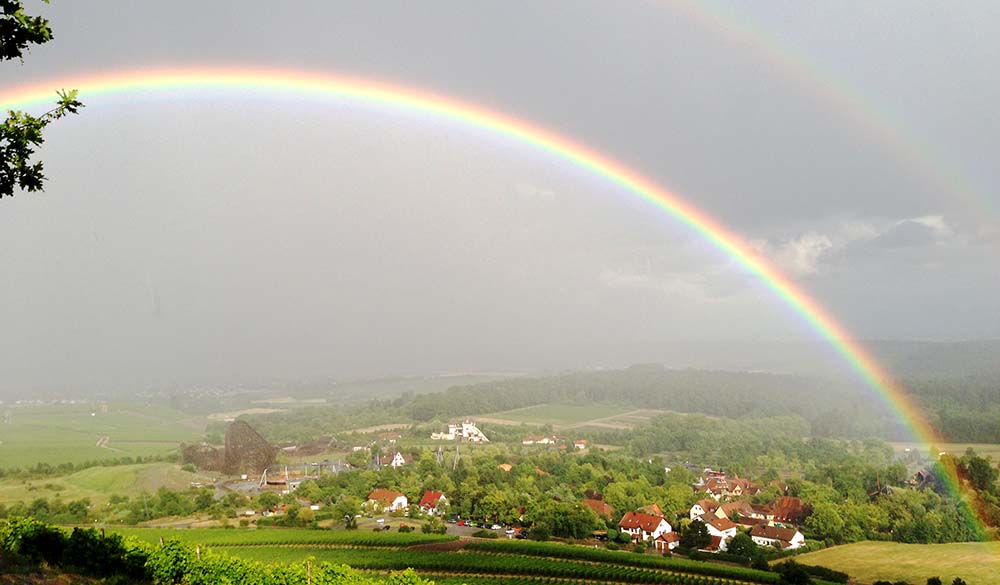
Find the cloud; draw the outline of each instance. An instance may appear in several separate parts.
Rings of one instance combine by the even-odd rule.
[[[957,238],[956,232],[942,215],[927,215],[913,218],[842,222],[820,229],[813,229],[799,235],[776,240],[758,239],[751,242],[755,249],[773,262],[781,269],[790,275],[799,277],[819,275],[832,266],[870,259],[876,255],[901,251],[916,251],[916,257],[922,257],[920,251],[954,242]]]

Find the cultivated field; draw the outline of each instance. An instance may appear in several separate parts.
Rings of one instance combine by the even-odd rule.
[[[0,469],[34,466],[39,463],[57,464],[107,460],[130,456],[144,456],[165,454],[176,449],[180,442],[199,440],[204,430],[204,421],[167,408],[155,406],[128,404],[69,404],[63,405],[0,406]]]
[[[0,504],[11,504],[18,501],[28,503],[37,498],[53,499],[57,496],[65,502],[87,497],[95,504],[99,505],[107,501],[111,495],[136,496],[143,492],[154,492],[161,487],[177,490],[187,489],[192,481],[205,483],[213,481],[209,477],[181,470],[177,464],[159,462],[155,463],[101,467],[92,467],[65,476],[27,480],[14,478],[0,480]]]
[[[858,581],[869,584],[878,580],[898,581],[905,580],[914,584],[924,584],[929,576],[939,576],[944,583],[951,583],[955,577],[961,577],[970,584],[981,585],[1000,584],[1000,542],[932,544],[908,544],[870,541],[829,548],[795,557],[798,561],[806,564],[821,565],[845,572]]]
[[[472,417],[477,421],[514,425],[525,423],[538,425],[551,424],[558,429],[568,429],[586,427],[611,428],[629,428],[645,421],[657,411],[639,410],[628,406],[595,404],[591,405],[559,404],[545,404]]]
[[[665,558],[655,554],[638,555],[634,553],[560,544],[512,541],[455,540],[455,537],[393,532],[265,529],[247,530],[196,529],[182,530],[118,529],[110,529],[156,544],[160,538],[175,538],[189,545],[207,546],[211,550],[246,559],[274,563],[300,562],[309,559],[349,565],[360,570],[380,573],[409,568],[437,581],[475,584],[524,583],[658,583],[698,585],[737,585],[741,583],[772,583],[777,581],[777,575],[733,566]]]

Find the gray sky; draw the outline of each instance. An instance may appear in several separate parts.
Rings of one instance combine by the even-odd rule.
[[[101,100],[84,95],[85,111],[50,128],[43,154],[50,181],[46,193],[1,200],[0,385],[9,390],[257,376],[300,377],[499,367],[583,366],[634,361],[620,348],[683,341],[815,340],[817,336],[762,286],[684,227],[589,173],[495,136],[413,115],[263,95]],[[242,65],[348,74],[431,90],[523,118],[601,150],[682,195],[754,243],[862,339],[967,339],[1000,337],[1000,193],[999,83],[994,73],[1000,52],[1000,9],[995,2],[759,2],[750,4],[650,2],[149,2],[55,0],[50,7],[28,0],[30,8],[51,18],[56,38],[18,63],[0,65],[0,88],[66,75],[179,65]],[[656,355],[637,348],[634,362]]]

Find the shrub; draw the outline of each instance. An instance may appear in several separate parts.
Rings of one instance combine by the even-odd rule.
[[[481,529],[472,534],[472,536],[478,538],[497,539],[498,535],[495,531],[486,529]]]

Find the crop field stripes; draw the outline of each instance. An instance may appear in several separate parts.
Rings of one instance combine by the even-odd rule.
[[[569,559],[565,557],[538,555],[523,555],[515,553],[477,551],[469,550],[460,552],[459,554],[473,554],[479,556],[491,556],[502,557],[523,556],[529,558],[538,558],[552,560],[572,560],[575,564],[605,566],[619,566],[646,571],[652,571],[662,575],[669,576],[674,580],[691,576],[691,573],[669,568],[661,568],[634,562],[627,556],[635,553],[620,553],[622,557],[620,560],[590,560],[578,558]],[[749,584],[757,584],[761,581],[744,580],[730,578],[714,577],[707,582],[736,585]],[[681,583],[684,581],[663,581],[671,583]],[[635,557],[637,561],[642,557]]]

